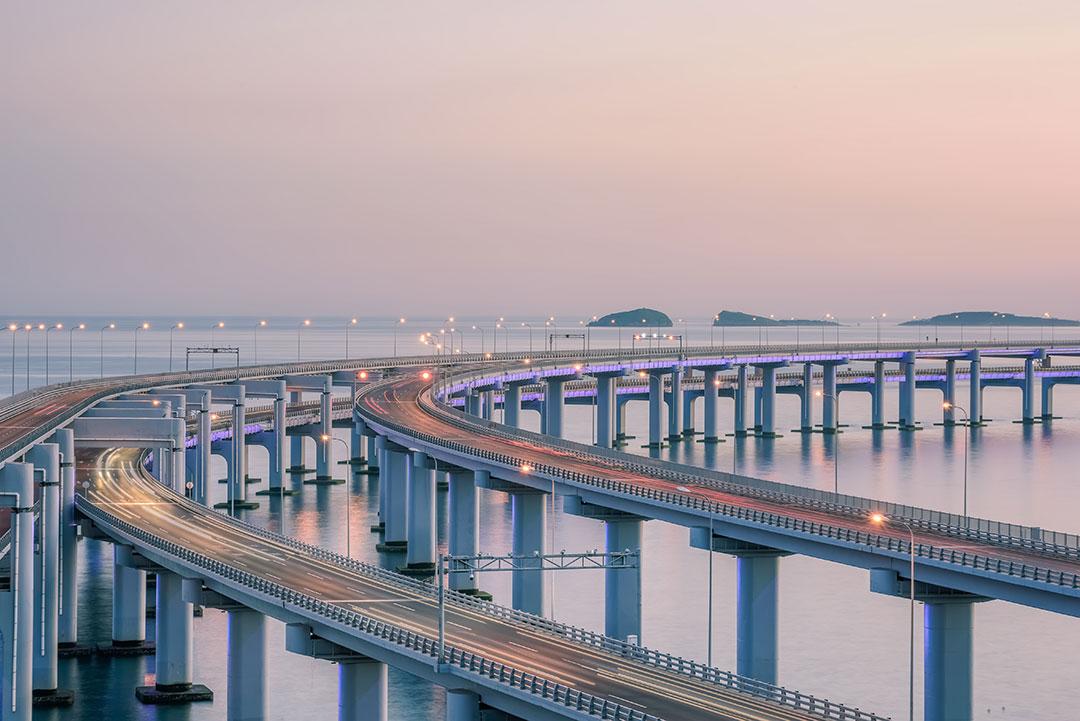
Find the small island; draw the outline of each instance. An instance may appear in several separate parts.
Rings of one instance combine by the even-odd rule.
[[[777,319],[762,315],[756,315],[734,311],[723,310],[714,317],[713,326],[749,326],[753,327],[762,326],[838,326],[838,321],[825,319],[798,319],[794,318],[784,319]]]
[[[928,318],[917,318],[900,323],[901,326],[1050,326],[1080,326],[1080,321],[1076,320],[1052,317],[1048,315],[1040,316],[1027,316],[991,311],[968,311],[936,315]]]
[[[672,319],[664,313],[654,309],[646,308],[639,308],[632,310],[610,313],[590,322],[588,325],[592,327],[673,327]]]

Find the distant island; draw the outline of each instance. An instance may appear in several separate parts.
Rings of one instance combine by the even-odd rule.
[[[673,327],[672,319],[664,313],[651,308],[639,308],[632,310],[610,313],[590,322],[588,325],[594,327]]]
[[[990,311],[969,311],[943,314],[927,318],[912,319],[898,324],[902,326],[1019,326],[1080,326],[1080,321],[1046,316],[1028,316]]]
[[[777,319],[762,315],[755,315],[734,311],[723,310],[714,318],[713,325],[718,326],[834,326],[839,325],[835,320],[815,319]]]

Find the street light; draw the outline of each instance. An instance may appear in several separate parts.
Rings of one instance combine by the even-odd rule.
[[[148,322],[144,322],[135,328],[134,333],[134,375],[138,375],[138,340],[139,330],[143,330],[145,331],[150,329],[150,325]]]
[[[99,330],[99,377],[103,377],[104,342],[104,332],[107,330],[116,330],[116,323],[110,323]]]
[[[224,328],[225,324],[222,320],[210,326],[210,344],[211,348],[215,347],[215,333],[216,329]],[[216,353],[211,351],[212,368],[216,367]]]
[[[911,526],[903,521],[889,518],[878,512],[870,514],[869,519],[871,523],[881,526],[892,524],[903,526],[908,532],[910,536],[909,550],[910,564],[909,574],[910,578],[910,614],[909,629],[910,633],[909,648],[909,721],[914,721],[914,675],[915,619],[915,539],[914,532]]]
[[[254,364],[258,366],[258,330],[267,326],[267,320],[260,320],[254,327],[253,331],[254,349]]]
[[[49,367],[49,334],[51,331],[63,329],[63,323],[57,323],[53,326],[46,327],[45,336],[45,385],[48,385],[50,376]]]
[[[529,328],[529,351],[531,355],[533,352],[533,326],[530,324],[522,321],[521,326]]]
[[[350,330],[358,324],[358,320],[355,316],[349,322],[344,325],[345,335],[345,358],[349,359],[349,340]]]
[[[351,558],[351,510],[349,482],[345,482],[346,494],[346,556]],[[345,441],[328,434],[322,434],[320,437],[323,442],[329,444],[335,441],[340,443],[344,446],[346,453],[346,458],[348,458],[351,452]],[[330,452],[328,447],[328,456]]]
[[[301,362],[301,335],[304,328],[311,325],[311,319],[305,319],[297,326],[297,362]]]
[[[397,335],[399,327],[405,324],[407,321],[405,317],[400,317],[394,327],[394,337],[393,354],[396,358],[398,352],[397,345]]]
[[[839,419],[838,396],[833,394],[828,394],[821,391],[816,391],[815,395],[819,397],[831,399],[833,406],[833,418],[835,426],[834,439],[834,493],[838,494],[839,444],[839,438],[840,430]]]
[[[175,330],[181,330],[185,327],[183,322],[178,322],[170,327],[169,336],[169,371],[173,372],[173,334]]]
[[[877,336],[877,344],[878,350],[880,350],[881,342],[881,322],[882,318],[885,318],[887,314],[882,313],[876,316],[872,316],[872,320],[876,320]]]
[[[968,512],[967,508],[968,488],[968,432],[963,433],[964,441],[964,449],[963,453],[964,459],[963,468],[964,472],[963,477],[963,514],[965,521],[965,527],[967,523]],[[962,412],[970,428],[971,420],[967,410],[962,407],[950,402],[945,402],[943,406],[945,410],[958,410]]]
[[[675,490],[701,498],[705,503],[709,513],[708,552],[708,595],[707,633],[708,637],[707,646],[707,664],[711,669],[713,654],[713,546],[713,539],[714,513],[711,499],[701,493],[686,486],[677,486]]]
[[[12,335],[12,356],[11,379],[11,396],[15,395],[16,356],[16,336],[19,326],[15,323],[10,323],[8,329]]]
[[[481,339],[480,353],[482,357],[483,356],[485,345],[485,335],[484,330],[481,326],[473,325],[471,329],[479,331]]]
[[[86,330],[86,323],[80,323],[68,329],[69,335],[69,382],[72,382],[73,378],[73,333],[76,329],[81,331]]]
[[[30,390],[30,347],[31,341],[30,334],[34,327],[32,324],[27,323],[24,328],[27,332],[26,353],[26,389]],[[46,325],[40,324],[36,327],[40,330],[44,330]]]

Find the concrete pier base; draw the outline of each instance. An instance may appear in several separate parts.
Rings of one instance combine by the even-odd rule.
[[[184,578],[167,571],[162,571],[158,573],[157,594],[157,650],[155,656],[155,685],[135,688],[136,699],[146,704],[180,704],[213,699],[213,694],[207,687],[192,683],[193,673],[192,628],[193,604],[183,599],[198,594],[198,588],[184,592],[184,584],[201,586],[201,582]]]
[[[777,684],[778,668],[778,569],[780,554],[768,552],[751,552],[737,556],[737,673],[773,685]]]
[[[480,702],[479,695],[474,692],[464,689],[448,689],[446,693],[446,721],[480,721]]]
[[[924,721],[971,721],[973,712],[973,603],[969,601],[946,601],[942,602],[927,602],[924,607]]]
[[[228,721],[263,721],[267,718],[268,698],[266,680],[266,620],[263,614],[243,607],[228,610],[227,715]]]
[[[378,552],[405,552],[408,546],[407,509],[407,473],[408,453],[384,448],[380,479],[380,491],[385,502],[385,514],[381,517],[384,524],[384,541],[376,546]]]
[[[386,664],[371,660],[365,659],[339,662],[339,688],[338,721],[388,721],[388,695],[387,688],[388,672]]]

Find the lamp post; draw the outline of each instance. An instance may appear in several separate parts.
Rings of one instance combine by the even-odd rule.
[[[533,352],[533,327],[530,323],[522,322],[520,326],[529,328],[529,351],[531,355]]]
[[[301,362],[301,339],[302,331],[305,327],[309,327],[311,324],[311,319],[306,319],[297,325],[297,362]]]
[[[910,602],[909,641],[909,721],[914,721],[914,676],[915,632],[915,539],[914,532],[911,526],[905,522],[889,518],[880,513],[874,512],[869,518],[870,522],[876,525],[883,526],[890,524],[902,525],[908,532],[910,537],[909,548],[910,567],[909,571],[910,581],[910,587],[909,598]]]
[[[73,382],[73,333],[76,329],[82,331],[86,330],[86,323],[80,323],[68,329],[69,335],[69,382]]]
[[[346,556],[351,558],[351,509],[349,483],[347,479],[345,484],[346,492]],[[324,434],[320,436],[322,442],[329,444],[336,441],[342,444],[346,452],[346,458],[349,457],[350,450],[345,441],[328,434]]]
[[[876,320],[877,349],[880,350],[881,344],[881,321],[888,314],[882,313],[876,316],[872,316],[872,320]]]
[[[550,324],[552,329],[549,341],[549,350],[553,351],[557,350],[557,338],[558,330],[556,318],[554,316],[550,316],[546,324]]]
[[[19,326],[14,323],[10,323],[7,329],[11,332],[12,344],[11,385],[11,396],[15,395],[16,358],[16,336]]]
[[[103,377],[104,341],[104,332],[107,330],[116,330],[116,323],[110,323],[99,330],[99,377]]]
[[[358,324],[358,320],[355,316],[349,322],[344,325],[345,337],[345,358],[349,359],[349,340],[350,330]]]
[[[45,333],[45,385],[49,385],[50,373],[50,367],[49,362],[50,358],[49,349],[49,333],[55,330],[63,330],[63,323],[57,323],[53,326],[47,327]]]
[[[967,500],[968,496],[968,433],[964,432],[963,471],[963,514],[965,521],[965,525],[967,524],[968,510]],[[971,420],[967,410],[960,406],[946,401],[942,406],[947,410],[958,410],[962,412],[966,421],[969,426],[971,425]]]
[[[175,330],[181,330],[185,327],[183,322],[178,322],[170,327],[169,336],[169,371],[173,372],[173,335]]]
[[[405,317],[400,317],[394,327],[393,354],[395,358],[398,352],[397,339],[398,329],[407,322]]]
[[[708,637],[707,646],[707,664],[711,669],[713,656],[713,548],[713,539],[714,513],[711,499],[699,492],[693,490],[686,486],[677,486],[675,490],[698,497],[704,501],[709,513],[708,552],[708,594],[707,633]]]
[[[31,332],[35,327],[31,324],[25,324],[25,330],[27,331],[26,354],[26,389],[30,390],[30,350],[31,340],[30,336]],[[45,330],[45,324],[38,324],[37,329],[40,330]]]
[[[136,326],[134,333],[134,375],[138,375],[138,344],[139,330],[149,330],[150,326],[149,322],[144,322],[140,325]]]
[[[838,494],[839,445],[839,438],[840,428],[839,419],[838,396],[833,394],[828,394],[818,390],[815,394],[819,397],[831,399],[833,406],[833,411],[835,427],[834,438],[834,493]]]
[[[254,355],[254,364],[258,365],[258,330],[267,326],[267,320],[261,320],[253,327]]]
[[[484,353],[485,343],[485,335],[483,327],[478,325],[473,325],[472,329],[476,330],[479,332],[481,340],[480,351],[482,357]]]

